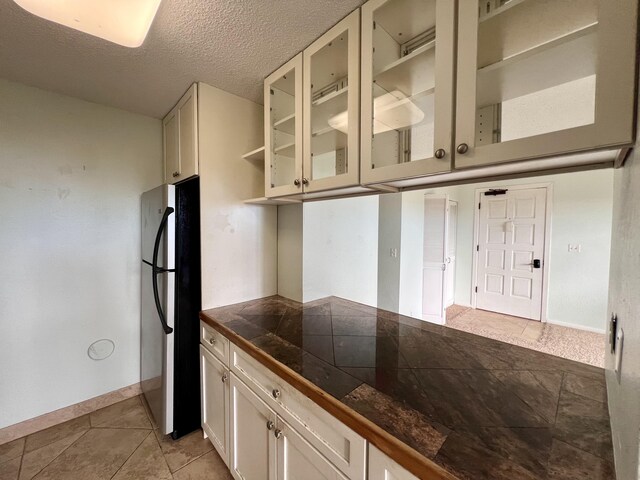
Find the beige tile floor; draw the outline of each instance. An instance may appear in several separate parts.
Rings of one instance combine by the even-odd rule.
[[[550,354],[600,367],[604,367],[604,357],[606,340],[604,334],[585,331],[486,311],[473,309],[457,305],[453,305],[446,310],[446,325],[449,327]]]
[[[159,434],[142,398],[137,396],[102,409],[4,444],[0,446],[0,480],[76,480],[152,480],[198,480],[202,479],[219,480],[231,479],[229,472],[208,439],[204,439],[201,429],[174,441],[170,437]]]

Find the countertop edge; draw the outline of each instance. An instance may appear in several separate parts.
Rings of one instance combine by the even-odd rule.
[[[223,335],[268,369],[304,394],[315,403],[360,435],[401,466],[419,478],[439,480],[457,480],[457,478],[432,461],[347,406],[277,360],[250,342],[228,328],[211,316],[204,312],[200,312],[199,318],[209,326]]]

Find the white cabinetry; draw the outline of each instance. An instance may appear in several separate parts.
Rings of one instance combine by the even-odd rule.
[[[418,480],[418,478],[399,465],[371,444],[369,446],[369,480]]]
[[[198,174],[198,103],[197,84],[193,84],[176,105],[163,120],[164,156],[164,179],[166,183],[176,183]]]
[[[455,3],[449,0],[371,0],[362,7],[362,62],[361,179],[364,184],[379,183],[449,171],[452,163],[453,93],[455,29]]]
[[[635,85],[637,0],[500,0],[496,1],[460,0],[458,12],[458,38],[455,142],[456,146],[455,167],[460,168],[536,158],[631,144],[633,138],[634,96]]]
[[[225,463],[229,465],[229,382],[230,378],[229,370],[201,344],[200,349],[201,370],[202,416],[202,427],[205,434],[210,440]]]
[[[360,51],[360,11],[356,10],[346,17],[303,51],[303,186],[305,192],[315,192],[359,185],[359,92],[360,84],[359,73]]]
[[[275,413],[254,393],[232,374],[231,379],[231,446],[230,469],[233,477],[239,480],[276,480],[276,443],[275,430],[277,418]]]

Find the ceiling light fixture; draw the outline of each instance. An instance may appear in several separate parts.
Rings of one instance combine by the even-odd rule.
[[[13,1],[27,11],[35,15],[43,18],[126,47],[135,48],[141,46],[146,37],[158,9],[161,0],[17,0]]]

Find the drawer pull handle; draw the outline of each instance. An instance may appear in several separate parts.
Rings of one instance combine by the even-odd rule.
[[[281,438],[283,433],[282,432],[280,429],[276,429],[274,432],[274,435],[276,439],[277,439]]]
[[[215,338],[211,337],[208,340],[208,342],[211,344],[209,345],[214,345],[216,342]]]
[[[228,379],[228,377],[227,373],[224,373],[221,378],[221,380],[224,384]]]
[[[269,420],[266,425],[267,425],[267,429],[270,431],[274,429],[275,425],[274,422]]]
[[[281,393],[279,389],[274,389],[272,392],[272,396],[275,398],[279,398],[281,395]]]

